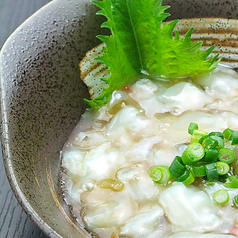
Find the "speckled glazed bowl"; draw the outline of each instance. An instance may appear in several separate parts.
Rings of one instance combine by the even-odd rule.
[[[18,200],[28,214],[49,237],[68,237],[72,238],[89,237],[71,218],[68,209],[64,204],[59,185],[58,173],[60,166],[60,150],[80,118],[86,107],[83,98],[88,96],[87,89],[80,80],[78,64],[87,51],[98,44],[95,35],[103,33],[100,27],[102,20],[99,16],[95,16],[96,7],[91,4],[89,0],[54,0],[37,12],[20,26],[10,37],[2,48],[0,58],[2,125],[2,142],[5,166],[8,177],[13,190]],[[237,18],[238,1],[230,0],[165,0],[164,4],[172,5],[170,12],[174,18],[212,17]],[[236,41],[238,25],[236,21],[222,20],[217,19],[204,22],[196,20],[194,24],[198,21],[201,28],[197,28],[196,37],[203,38],[207,45],[213,42],[219,44],[216,50],[224,53],[224,61],[230,62],[236,67],[237,45]],[[191,22],[185,20],[180,29],[182,32],[187,26],[191,27]],[[205,24],[207,32],[203,31]]]

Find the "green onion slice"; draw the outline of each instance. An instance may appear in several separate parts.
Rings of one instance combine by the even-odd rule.
[[[229,195],[227,191],[223,189],[221,189],[217,191],[213,194],[213,200],[218,204],[222,204],[220,205],[226,204],[229,200]]]
[[[210,182],[218,181],[219,177],[219,175],[217,169],[216,163],[209,163],[211,164],[206,164],[205,166],[206,170],[207,180]]]
[[[232,175],[228,177],[225,182],[225,185],[230,188],[238,188],[238,178],[234,175]]]
[[[176,156],[172,163],[171,164],[169,168],[170,171],[172,175],[176,178],[180,177],[185,171],[185,167],[182,162],[182,158],[180,156]]]
[[[233,136],[234,131],[228,128],[223,131],[223,136],[224,134],[225,139],[230,140],[232,139],[232,134]]]
[[[204,162],[210,162],[208,163],[212,162],[216,162],[218,157],[218,151],[217,149],[213,149],[205,148],[205,155],[202,159],[201,161]]]
[[[238,207],[238,195],[236,195],[235,197],[234,195],[233,202],[234,205],[237,209]]]
[[[218,144],[217,147],[219,149],[224,147],[224,139],[216,135],[212,136],[210,136],[211,139],[216,140]]]
[[[213,149],[215,149],[218,145],[218,141],[217,140],[212,138],[208,136],[205,140],[203,140],[202,144],[204,148]]]
[[[191,138],[191,143],[198,142],[199,142],[200,139],[204,136],[208,135],[208,133],[204,131],[200,130],[194,130]]]
[[[202,145],[203,145],[205,140],[210,137],[207,135],[205,135],[201,137],[198,142]]]
[[[193,123],[191,122],[188,128],[188,133],[192,135],[193,135],[194,130],[198,130],[198,125],[195,123]]]
[[[212,136],[217,136],[223,139],[224,139],[224,134],[220,132],[212,132],[207,135]]]
[[[234,131],[232,135],[232,140],[231,145],[238,145],[238,131]]]
[[[199,165],[196,165],[192,167],[192,170],[195,177],[202,177],[206,176],[206,170],[205,165],[201,165],[203,164]]]
[[[197,142],[194,142],[189,145],[182,154],[182,160],[185,165],[192,165],[194,164],[203,158],[205,154],[205,151],[201,144]]]
[[[192,135],[190,144],[184,151],[181,156],[176,156],[169,167],[167,166],[159,166],[152,169],[150,175],[154,182],[160,184],[165,184],[175,178],[177,182],[182,182],[186,185],[193,183],[196,177],[202,177],[209,182],[214,182],[219,181],[224,183],[224,185],[230,188],[238,188],[238,168],[237,163],[233,163],[236,159],[236,154],[231,148],[224,148],[224,143],[231,140],[231,145],[238,145],[238,131],[235,131],[228,128],[222,132],[212,132],[208,133],[198,129],[198,124],[192,122],[189,124],[188,133]],[[238,194],[237,196],[237,202],[238,200]]]
[[[221,148],[218,153],[218,158],[219,160],[228,164],[230,164],[235,161],[236,156],[234,151],[228,148]]]
[[[168,166],[158,166],[154,168],[151,171],[150,175],[152,179],[155,183],[161,184],[165,184],[169,182],[172,178],[173,177],[170,171]]]
[[[187,186],[194,182],[195,179],[194,178],[193,174],[191,173],[192,172],[186,169],[183,175],[176,179],[176,181],[181,182],[185,183],[183,184]]]
[[[219,175],[219,180],[217,181],[224,183],[225,183],[227,179],[230,175],[226,174],[224,175]]]
[[[216,162],[217,170],[217,171],[219,175],[223,175],[227,174],[230,170],[230,167],[227,163],[223,162]]]

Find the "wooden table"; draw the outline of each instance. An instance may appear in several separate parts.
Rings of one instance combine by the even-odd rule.
[[[29,219],[21,207],[18,203],[12,192],[6,176],[3,164],[2,155],[0,152],[0,238],[46,238],[42,231]],[[27,18],[37,10],[50,1],[51,0],[0,0],[0,47],[1,47],[10,34]]]

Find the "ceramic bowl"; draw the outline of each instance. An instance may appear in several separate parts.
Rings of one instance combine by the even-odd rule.
[[[68,237],[73,238],[88,237],[85,231],[81,229],[70,215],[68,207],[64,204],[61,192],[58,175],[60,167],[60,150],[80,118],[86,107],[83,98],[88,97],[87,89],[80,79],[78,64],[87,51],[99,43],[95,36],[104,33],[100,27],[103,18],[95,15],[97,8],[88,0],[54,0],[37,12],[22,24],[9,38],[1,50],[0,61],[2,125],[2,143],[5,167],[10,184],[18,200],[26,212],[49,237]],[[236,66],[237,44],[237,21],[219,20],[220,18],[237,18],[238,1],[229,0],[165,0],[163,4],[171,4],[170,12],[174,18],[213,17],[218,17],[219,19],[202,21],[197,19],[193,24],[200,21],[200,26],[206,25],[206,31],[198,28],[195,39],[202,39],[206,42],[205,47],[215,42],[219,44],[215,51],[221,51],[224,56],[224,61]],[[180,27],[182,33],[186,27],[191,27],[191,22],[186,19]]]

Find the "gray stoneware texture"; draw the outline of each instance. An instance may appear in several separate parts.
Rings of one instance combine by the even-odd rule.
[[[54,0],[39,11],[16,30],[6,43],[1,52],[0,71],[1,81],[2,131],[2,140],[5,166],[10,183],[18,200],[29,215],[49,237],[87,237],[83,231],[79,231],[67,220],[62,208],[68,213],[68,209],[63,202],[59,185],[58,176],[60,165],[60,150],[84,111],[86,106],[82,99],[88,95],[86,87],[81,83],[78,67],[79,62],[88,50],[99,43],[94,35],[102,33],[99,26],[102,20],[100,16],[95,17],[96,7],[91,4],[89,0]],[[163,2],[172,6],[170,10],[174,18],[191,17],[207,17],[212,16],[230,18],[237,18],[237,10],[238,1],[211,0],[207,1],[203,0],[168,0]]]

